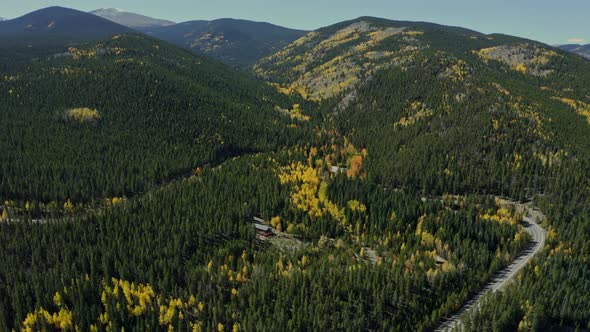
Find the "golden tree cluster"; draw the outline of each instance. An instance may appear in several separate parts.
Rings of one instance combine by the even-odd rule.
[[[91,109],[87,107],[81,108],[73,108],[66,111],[66,117],[68,120],[80,123],[93,123],[99,121],[101,118],[101,114],[95,109]]]

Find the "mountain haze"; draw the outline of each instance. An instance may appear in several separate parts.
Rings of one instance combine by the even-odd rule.
[[[92,11],[90,13],[104,18],[119,24],[135,29],[149,28],[154,27],[174,25],[175,22],[159,19],[153,18],[146,16],[113,8],[103,9],[105,8]]]
[[[133,192],[179,173],[189,172],[191,168],[206,162],[216,162],[228,156],[251,150],[262,150],[287,138],[292,130],[281,124],[282,118],[274,109],[275,105],[285,105],[286,98],[267,85],[245,74],[237,72],[218,62],[141,34],[129,34],[77,45],[73,47],[64,46],[55,53],[36,54],[38,64],[31,67],[31,58],[7,58],[5,65],[18,80],[1,80],[2,101],[0,115],[4,124],[13,124],[1,135],[10,135],[11,130],[22,131],[34,130],[38,139],[47,143],[29,146],[27,156],[21,155],[17,162],[10,157],[2,159],[2,163],[10,163],[12,170],[29,169],[29,174],[53,172],[71,174],[43,190],[39,188],[23,191],[20,185],[3,187],[0,195],[39,195],[40,199],[71,197],[80,200],[90,200],[91,196],[82,193],[81,188],[96,188],[97,192],[120,193]],[[90,114],[88,109],[97,109],[96,116],[78,126],[75,121],[66,121],[70,110]],[[144,171],[124,181],[114,179],[139,168]],[[267,130],[275,131],[280,139],[273,143],[265,139]],[[22,116],[37,120],[31,125],[23,128],[19,122]],[[61,144],[76,139],[75,149],[60,150]],[[37,148],[53,150],[53,154],[44,156]],[[260,133],[250,141],[247,137],[256,132]],[[3,172],[2,177],[13,177],[9,172]],[[74,138],[84,132],[83,138]],[[39,161],[32,165],[33,157]],[[153,157],[144,158],[147,152]],[[79,169],[74,165],[86,165]],[[262,97],[269,101],[263,104]],[[184,153],[176,153],[180,148]],[[116,165],[113,158],[118,158]]]
[[[290,29],[267,23],[233,19],[220,19],[212,21],[190,21],[168,26],[144,28],[138,29],[147,34],[217,59],[230,65],[238,67],[248,67],[263,57],[278,51],[296,39],[304,35],[305,31]]]
[[[590,59],[590,44],[585,45],[575,44],[569,44],[565,45],[561,45],[558,47],[569,52],[575,53],[582,56],[583,57]]]
[[[70,41],[83,40],[89,40],[108,37],[118,34],[131,32],[132,30],[128,28],[91,14],[71,9],[56,6],[42,9],[11,20],[0,22],[0,38],[7,38],[21,41],[32,40],[36,40],[43,42],[44,38],[55,40],[66,40]]]

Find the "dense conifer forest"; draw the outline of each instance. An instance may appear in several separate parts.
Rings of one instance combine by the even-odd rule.
[[[486,296],[481,306],[462,319],[466,331],[540,331],[556,325],[590,329],[590,90],[590,64],[580,58],[529,40],[427,24],[362,18],[314,31],[254,66],[251,75],[140,34],[117,35],[103,40],[45,49],[10,48],[0,53],[0,140],[3,144],[0,159],[0,330],[51,331],[313,331],[336,330],[426,331],[435,329],[532,244],[524,227],[522,202],[542,211],[546,218],[538,221],[548,234],[544,248],[503,291]]]
[[[275,106],[290,107],[289,100],[256,80],[225,67],[221,64],[139,35],[129,35],[94,45],[88,45],[38,57],[36,62],[26,61],[6,64],[0,90],[2,94],[2,123],[7,124],[1,133],[5,148],[1,169],[2,196],[26,200],[87,202],[97,198],[129,195],[146,189],[159,181],[174,177],[204,164],[217,162],[232,155],[255,151],[263,151],[298,142],[297,132],[287,127],[289,120],[273,110]],[[86,107],[96,113],[72,116],[71,111]]]

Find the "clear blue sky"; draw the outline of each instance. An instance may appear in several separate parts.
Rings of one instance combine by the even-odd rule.
[[[584,0],[336,0],[168,0],[162,1],[144,0],[0,0],[0,17],[14,18],[39,8],[57,5],[87,11],[99,8],[118,8],[154,17],[172,20],[178,22],[199,19],[211,19],[227,17],[264,21],[293,28],[312,29],[365,15],[403,20],[426,21],[469,28],[486,33],[499,32],[529,38],[552,44],[561,44],[571,42],[590,43],[590,0]]]

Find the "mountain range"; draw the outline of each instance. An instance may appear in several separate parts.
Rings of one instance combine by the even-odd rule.
[[[154,27],[174,25],[175,22],[159,19],[153,18],[138,14],[117,9],[113,8],[103,9],[105,8],[92,11],[90,13],[104,18],[114,22],[134,29],[138,29]]]
[[[94,10],[89,13],[117,24],[115,25],[84,15],[84,12],[60,7],[50,7],[10,20],[0,18],[0,38],[22,37],[36,39],[38,43],[47,44],[54,39],[87,40],[128,32],[133,29],[180,46],[217,59],[235,67],[247,68],[253,65],[259,60],[278,51],[306,33],[306,31],[291,29],[267,23],[233,19],[221,19],[210,21],[201,20],[178,23],[112,8]],[[558,46],[562,49],[590,59],[590,45],[569,44]],[[46,41],[39,36],[45,35]]]
[[[92,11],[91,13],[120,24],[174,44],[214,58],[235,67],[247,68],[255,63],[260,59],[277,51],[303,35],[305,31],[290,29],[268,23],[234,19],[221,19],[210,21],[198,20],[179,23],[156,19],[133,13],[111,8]]]
[[[306,33],[305,31],[290,29],[268,23],[234,19],[220,19],[212,21],[191,21],[169,26],[144,28],[139,30],[150,35],[206,55],[213,57],[233,66],[242,67],[247,67],[264,57],[278,51]]]
[[[251,66],[258,60],[277,51],[304,34],[304,31],[285,28],[275,25],[244,20],[222,19],[211,21],[190,21],[177,24],[173,22],[149,17],[113,8],[96,10],[91,13],[120,24],[146,33],[175,44],[218,59],[233,66],[242,67]],[[558,46],[562,49],[590,59],[590,45],[567,44]]]
[[[0,22],[0,38],[6,38],[23,41],[35,39],[41,42],[47,42],[50,40],[65,41],[82,41],[108,37],[116,34],[129,33],[133,31],[129,28],[91,14],[67,8],[59,7],[49,7],[25,15],[17,18]]]
[[[307,32],[256,22],[226,19],[133,29],[91,14],[52,6],[0,24],[0,139],[3,143],[0,162],[0,330],[66,330],[329,331],[336,330],[433,331],[455,314],[493,279],[509,277],[504,289],[479,299],[460,324],[467,331],[551,330],[553,326],[590,328],[590,249],[590,62],[567,51],[525,38],[428,23],[360,17]],[[540,252],[512,275],[499,273],[535,244],[525,228],[536,222],[545,229]],[[535,221],[526,217],[532,210],[539,210]],[[43,41],[52,47],[31,47]]]
[[[590,59],[590,44],[583,45],[577,44],[569,44],[565,45],[560,45],[559,47],[564,50],[581,55],[583,57]]]

